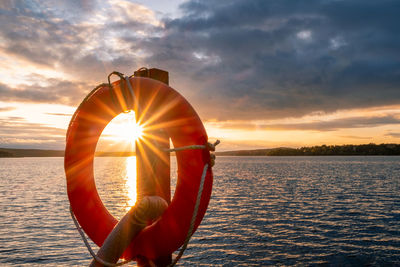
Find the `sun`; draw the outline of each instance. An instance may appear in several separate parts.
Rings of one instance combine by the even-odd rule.
[[[120,139],[125,140],[128,142],[132,142],[136,141],[142,137],[143,133],[143,127],[136,122],[135,117],[135,113],[132,111],[130,111],[126,113],[122,113],[115,118],[114,118],[116,126],[116,128],[114,132],[114,135],[118,138],[122,138]]]
[[[108,139],[110,139],[115,142],[121,143],[122,142],[134,146],[135,142],[140,139],[143,135],[143,126],[136,122],[135,117],[135,113],[136,112],[132,111],[122,113],[117,116],[112,120],[110,122],[104,130],[102,134],[104,136]]]

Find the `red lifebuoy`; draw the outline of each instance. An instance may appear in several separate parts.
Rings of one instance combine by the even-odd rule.
[[[135,108],[135,98],[151,114],[158,114],[156,124],[165,125],[164,129],[171,139],[174,147],[179,147],[197,144],[202,145],[207,144],[207,134],[201,121],[193,108],[180,94],[170,87],[153,79],[138,77],[131,77],[130,82],[133,89],[133,94],[124,86],[120,86],[120,81],[113,83],[113,89],[105,85],[94,91],[79,107],[72,118],[67,134],[64,165],[66,174],[68,195],[71,207],[79,223],[86,233],[100,247],[117,222],[104,206],[97,192],[94,179],[93,162],[97,142],[104,128],[114,117],[122,112]],[[178,168],[178,178],[174,196],[168,208],[159,220],[144,229],[131,243],[123,255],[123,259],[133,259],[140,255],[150,259],[154,259],[171,254],[183,244],[188,231],[195,204],[204,165],[210,161],[210,154],[208,150],[184,150],[176,153]],[[205,178],[204,186],[194,230],[198,227],[207,209],[212,189],[212,172],[210,167]],[[128,96],[126,101],[115,101],[115,99],[121,100],[121,96]]]

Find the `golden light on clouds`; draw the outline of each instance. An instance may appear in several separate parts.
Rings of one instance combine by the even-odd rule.
[[[223,140],[219,150],[227,150],[285,146],[290,147],[295,147],[328,144],[339,144],[388,143],[398,143],[400,130],[400,106],[396,105],[360,109],[344,110],[332,113],[317,113],[298,118],[285,118],[277,120],[263,120],[245,121],[239,120],[225,121],[209,120],[204,122],[209,137]],[[0,101],[1,114],[3,118],[3,129],[0,133],[1,141],[11,147],[24,147],[34,143],[39,148],[63,149],[66,129],[75,108],[64,105],[52,104],[42,104]],[[169,126],[156,124],[148,125],[147,119],[141,127],[135,122],[135,115],[133,111],[127,113],[122,113],[113,119],[105,129],[99,141],[98,151],[134,151],[134,141],[140,136],[144,126],[152,130]],[[36,140],[32,134],[33,127],[42,130]],[[40,144],[45,144],[46,140],[52,140],[52,146],[47,147]],[[178,122],[170,122],[169,124],[180,123]]]
[[[107,74],[115,70],[128,74],[142,66],[163,68],[170,73],[171,86],[179,91],[194,107],[205,124],[209,137],[222,139],[221,149],[245,149],[282,146],[309,146],[323,144],[400,143],[400,112],[397,50],[393,48],[398,36],[396,27],[391,27],[395,13],[379,17],[379,26],[372,20],[356,25],[350,20],[336,20],[337,12],[305,13],[303,9],[287,8],[285,3],[254,5],[245,10],[250,13],[237,20],[243,23],[224,24],[225,14],[236,14],[241,7],[237,4],[182,5],[183,0],[155,1],[105,0],[98,1],[39,1],[34,5],[28,1],[8,1],[2,5],[0,37],[0,147],[23,148],[64,149],[65,143],[65,132],[72,114],[88,92],[97,85],[106,81]],[[138,131],[137,126],[116,121],[125,119],[122,114],[106,128],[101,139],[107,143],[129,144],[131,150]],[[311,10],[340,9],[341,1],[337,1],[328,7],[320,8],[324,1],[317,1]],[[158,119],[155,115],[145,126],[150,132],[166,126],[155,123]],[[279,10],[277,17],[265,17],[261,11]],[[360,3],[349,10],[354,16],[364,3]],[[254,33],[255,28],[265,37],[265,42],[260,42],[260,36]],[[364,38],[381,33],[381,38]],[[299,22],[295,25],[286,22],[292,19]],[[241,51],[241,59],[237,60],[237,51]],[[200,12],[206,16],[192,16]],[[323,23],[310,23],[310,19]],[[376,6],[372,5],[367,8],[374,10]],[[389,11],[393,8],[386,2]],[[225,34],[234,31],[236,35]]]
[[[274,120],[264,120],[244,121],[240,120],[224,121],[210,120],[204,123],[210,137],[224,140],[219,148],[225,150],[247,148],[276,147],[282,146],[295,147],[328,144],[338,145],[345,144],[388,143],[394,143],[398,142],[398,134],[400,131],[400,106],[396,105],[391,106],[375,107],[360,109],[343,110],[330,113],[316,113],[297,118],[286,118]]]

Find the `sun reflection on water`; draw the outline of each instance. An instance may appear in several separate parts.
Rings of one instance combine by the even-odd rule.
[[[126,174],[125,185],[128,195],[127,193],[128,199],[128,205],[125,210],[129,210],[132,206],[134,206],[137,200],[136,181],[136,156],[126,157]]]

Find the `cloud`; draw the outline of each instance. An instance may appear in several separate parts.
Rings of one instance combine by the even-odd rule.
[[[100,83],[104,81],[107,74],[116,68],[122,71],[128,71],[129,67],[135,66],[142,50],[131,42],[125,42],[124,37],[132,41],[150,34],[154,28],[160,27],[160,23],[155,17],[154,12],[140,5],[120,0],[101,5],[93,1],[64,1],[53,3],[46,1],[13,2],[8,9],[1,9],[0,22],[2,26],[0,32],[0,38],[2,42],[0,46],[0,52],[42,67],[50,68],[67,73],[76,80],[82,80]],[[78,8],[87,6],[89,8]]]
[[[70,117],[74,114],[60,113],[46,113],[47,115],[60,116],[65,116]]]
[[[0,107],[0,112],[5,112],[15,110],[15,107]],[[0,91],[1,89],[1,84],[0,86]]]
[[[46,124],[31,123],[20,117],[9,117],[5,118],[0,118],[0,141],[1,147],[8,148],[24,148],[28,147],[32,148],[53,149],[63,149],[65,141],[65,130],[47,126]]]
[[[363,140],[371,140],[374,138],[370,137],[362,136],[346,135],[341,135],[343,136],[339,136],[342,138],[349,139],[354,139],[358,140],[356,139]]]
[[[331,112],[342,109],[376,106],[400,103],[400,64],[398,58],[400,46],[394,45],[400,42],[400,23],[396,16],[400,11],[400,4],[395,1],[376,2],[372,1],[294,1],[242,1],[190,1],[182,6],[184,17],[165,21],[166,32],[160,37],[149,38],[144,45],[151,55],[149,61],[161,66],[182,77],[175,78],[188,88],[182,91],[191,97],[195,104],[207,118],[230,119],[261,119],[293,116],[298,117],[316,111]],[[216,65],[196,57],[196,53],[219,59]]]
[[[396,138],[400,138],[400,133],[398,132],[390,132],[385,135],[391,137]]]
[[[151,66],[167,69],[170,73],[171,84],[189,100],[204,119],[233,120],[263,120],[302,116],[319,111],[330,113],[338,110],[400,104],[400,23],[398,19],[400,5],[399,1],[295,1],[236,0],[232,1],[188,1],[181,5],[181,17],[159,20],[154,12],[144,6],[121,0],[107,1],[33,1],[11,2],[1,6],[0,52],[40,67],[45,67],[68,75],[63,79],[53,80],[44,76],[44,83],[23,84],[18,87],[0,84],[0,99],[4,101],[29,101],[75,105],[93,86],[106,80],[106,75],[115,69],[128,74],[141,66]]]
[[[17,88],[13,88],[4,84],[0,83],[0,101],[11,101],[34,102],[40,102],[73,105],[77,105],[90,90],[90,88],[94,88],[94,86],[83,82],[74,82],[56,79],[48,79],[42,78],[45,85],[35,84],[28,85],[22,84]]]
[[[292,131],[290,130],[299,131],[332,131],[344,129],[365,128],[379,127],[385,125],[396,125],[400,124],[400,119],[395,116],[387,115],[385,116],[362,117],[364,116],[342,118],[327,120],[314,120],[310,122],[298,122],[276,123],[272,122],[270,123],[260,122],[262,123],[243,121],[210,121],[206,123],[215,127],[233,129],[260,130],[275,131]]]
[[[368,128],[381,126],[383,125],[400,124],[400,119],[392,116],[386,116],[382,117],[373,117],[369,118],[361,117],[354,117],[342,119],[333,120],[329,121],[322,121],[306,123],[285,124],[265,125],[266,129],[279,130],[304,130],[327,131],[331,131],[348,128]]]

